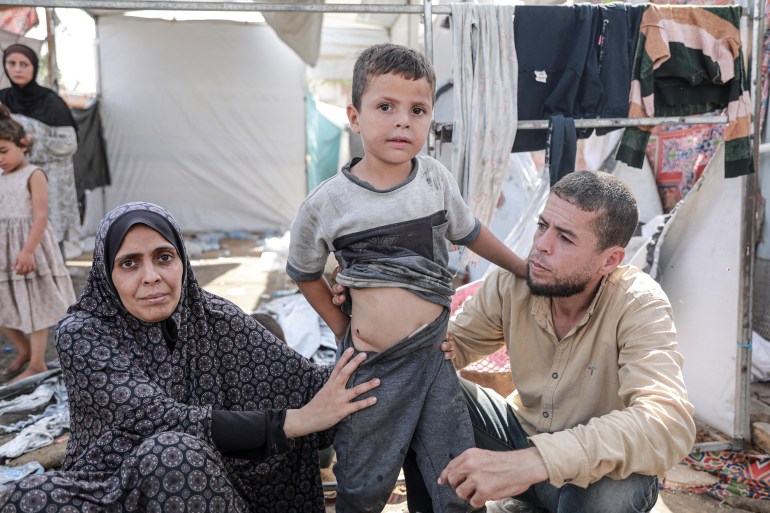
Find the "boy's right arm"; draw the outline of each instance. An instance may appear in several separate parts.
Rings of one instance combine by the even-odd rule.
[[[341,311],[339,306],[333,304],[333,293],[330,286],[323,276],[315,280],[309,281],[296,281],[298,287],[306,299],[332,330],[338,342],[344,335],[350,322],[350,317]]]

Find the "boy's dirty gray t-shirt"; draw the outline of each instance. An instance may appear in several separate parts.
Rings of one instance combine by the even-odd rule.
[[[379,190],[352,175],[349,170],[361,159],[356,159],[342,168],[341,172],[323,182],[311,192],[302,204],[291,228],[291,237],[287,268],[288,275],[296,281],[310,281],[320,278],[330,252],[334,252],[343,269],[337,276],[338,282],[350,288],[397,287],[406,289],[429,301],[449,307],[453,293],[452,276],[447,267],[448,254],[446,240],[463,245],[473,242],[478,236],[481,226],[461,197],[455,178],[443,165],[431,157],[422,155],[414,158],[412,171],[404,182],[388,190]]]

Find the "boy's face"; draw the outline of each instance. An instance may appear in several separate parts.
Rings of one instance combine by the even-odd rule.
[[[426,78],[411,80],[396,74],[389,73],[371,78],[367,88],[362,95],[360,111],[352,105],[348,105],[347,112],[352,130],[362,137],[366,159],[372,164],[400,165],[410,161],[422,148],[426,140],[431,123],[433,103],[433,92]]]

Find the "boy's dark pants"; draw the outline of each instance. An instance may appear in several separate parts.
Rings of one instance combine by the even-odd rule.
[[[334,444],[338,459],[334,469],[337,480],[336,512],[341,513],[381,512],[392,491],[407,452],[412,449],[421,473],[425,478],[435,512],[463,512],[472,511],[468,503],[458,498],[449,486],[437,486],[438,476],[451,459],[473,446],[473,432],[467,408],[452,363],[444,359],[440,346],[445,337],[448,315],[446,309],[443,314],[422,330],[381,353],[371,353],[350,379],[351,387],[376,377],[381,378],[381,385],[358,399],[371,395],[377,396],[377,403],[346,418],[339,424]],[[340,352],[353,345],[349,331],[338,346]]]

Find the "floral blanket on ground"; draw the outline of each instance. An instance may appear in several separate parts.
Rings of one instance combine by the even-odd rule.
[[[712,486],[703,488],[691,489],[694,491],[708,493],[715,496],[726,496],[733,495],[764,500],[770,500],[770,456],[765,454],[757,455],[728,451],[703,451],[695,450],[686,458],[682,461],[695,469],[707,472],[719,478],[719,482]]]

